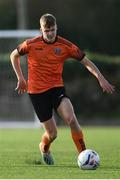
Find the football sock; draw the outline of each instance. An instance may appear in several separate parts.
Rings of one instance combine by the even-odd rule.
[[[86,149],[83,137],[83,135],[82,131],[78,132],[72,131],[71,129],[71,134],[74,142],[79,153]]]
[[[45,133],[44,133],[41,140],[41,149],[44,153],[49,152],[49,150],[51,142],[49,139],[48,135]]]

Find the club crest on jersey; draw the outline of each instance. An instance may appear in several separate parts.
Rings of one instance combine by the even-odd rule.
[[[60,55],[61,53],[61,49],[59,48],[55,48],[54,51],[56,55]]]

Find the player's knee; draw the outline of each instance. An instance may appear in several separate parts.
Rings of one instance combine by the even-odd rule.
[[[67,122],[69,126],[73,126],[71,125],[75,124],[75,119],[74,115],[69,116],[67,118]]]
[[[49,136],[49,138],[51,142],[57,138],[57,131],[53,131],[55,132],[51,132]]]

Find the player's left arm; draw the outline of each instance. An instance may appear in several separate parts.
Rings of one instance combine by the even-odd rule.
[[[85,56],[81,61],[82,64],[95,76],[98,80],[100,85],[103,90],[103,92],[107,91],[106,92],[111,94],[115,91],[115,87],[108,82],[100,71],[92,61],[91,61]]]

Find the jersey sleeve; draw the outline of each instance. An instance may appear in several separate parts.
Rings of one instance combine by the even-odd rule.
[[[28,53],[28,48],[27,41],[25,41],[19,45],[18,46],[17,48],[18,52],[20,55],[24,55]]]
[[[82,52],[80,48],[73,44],[72,45],[70,49],[70,55],[71,57],[81,61],[83,59],[85,55],[85,53],[83,51]]]

